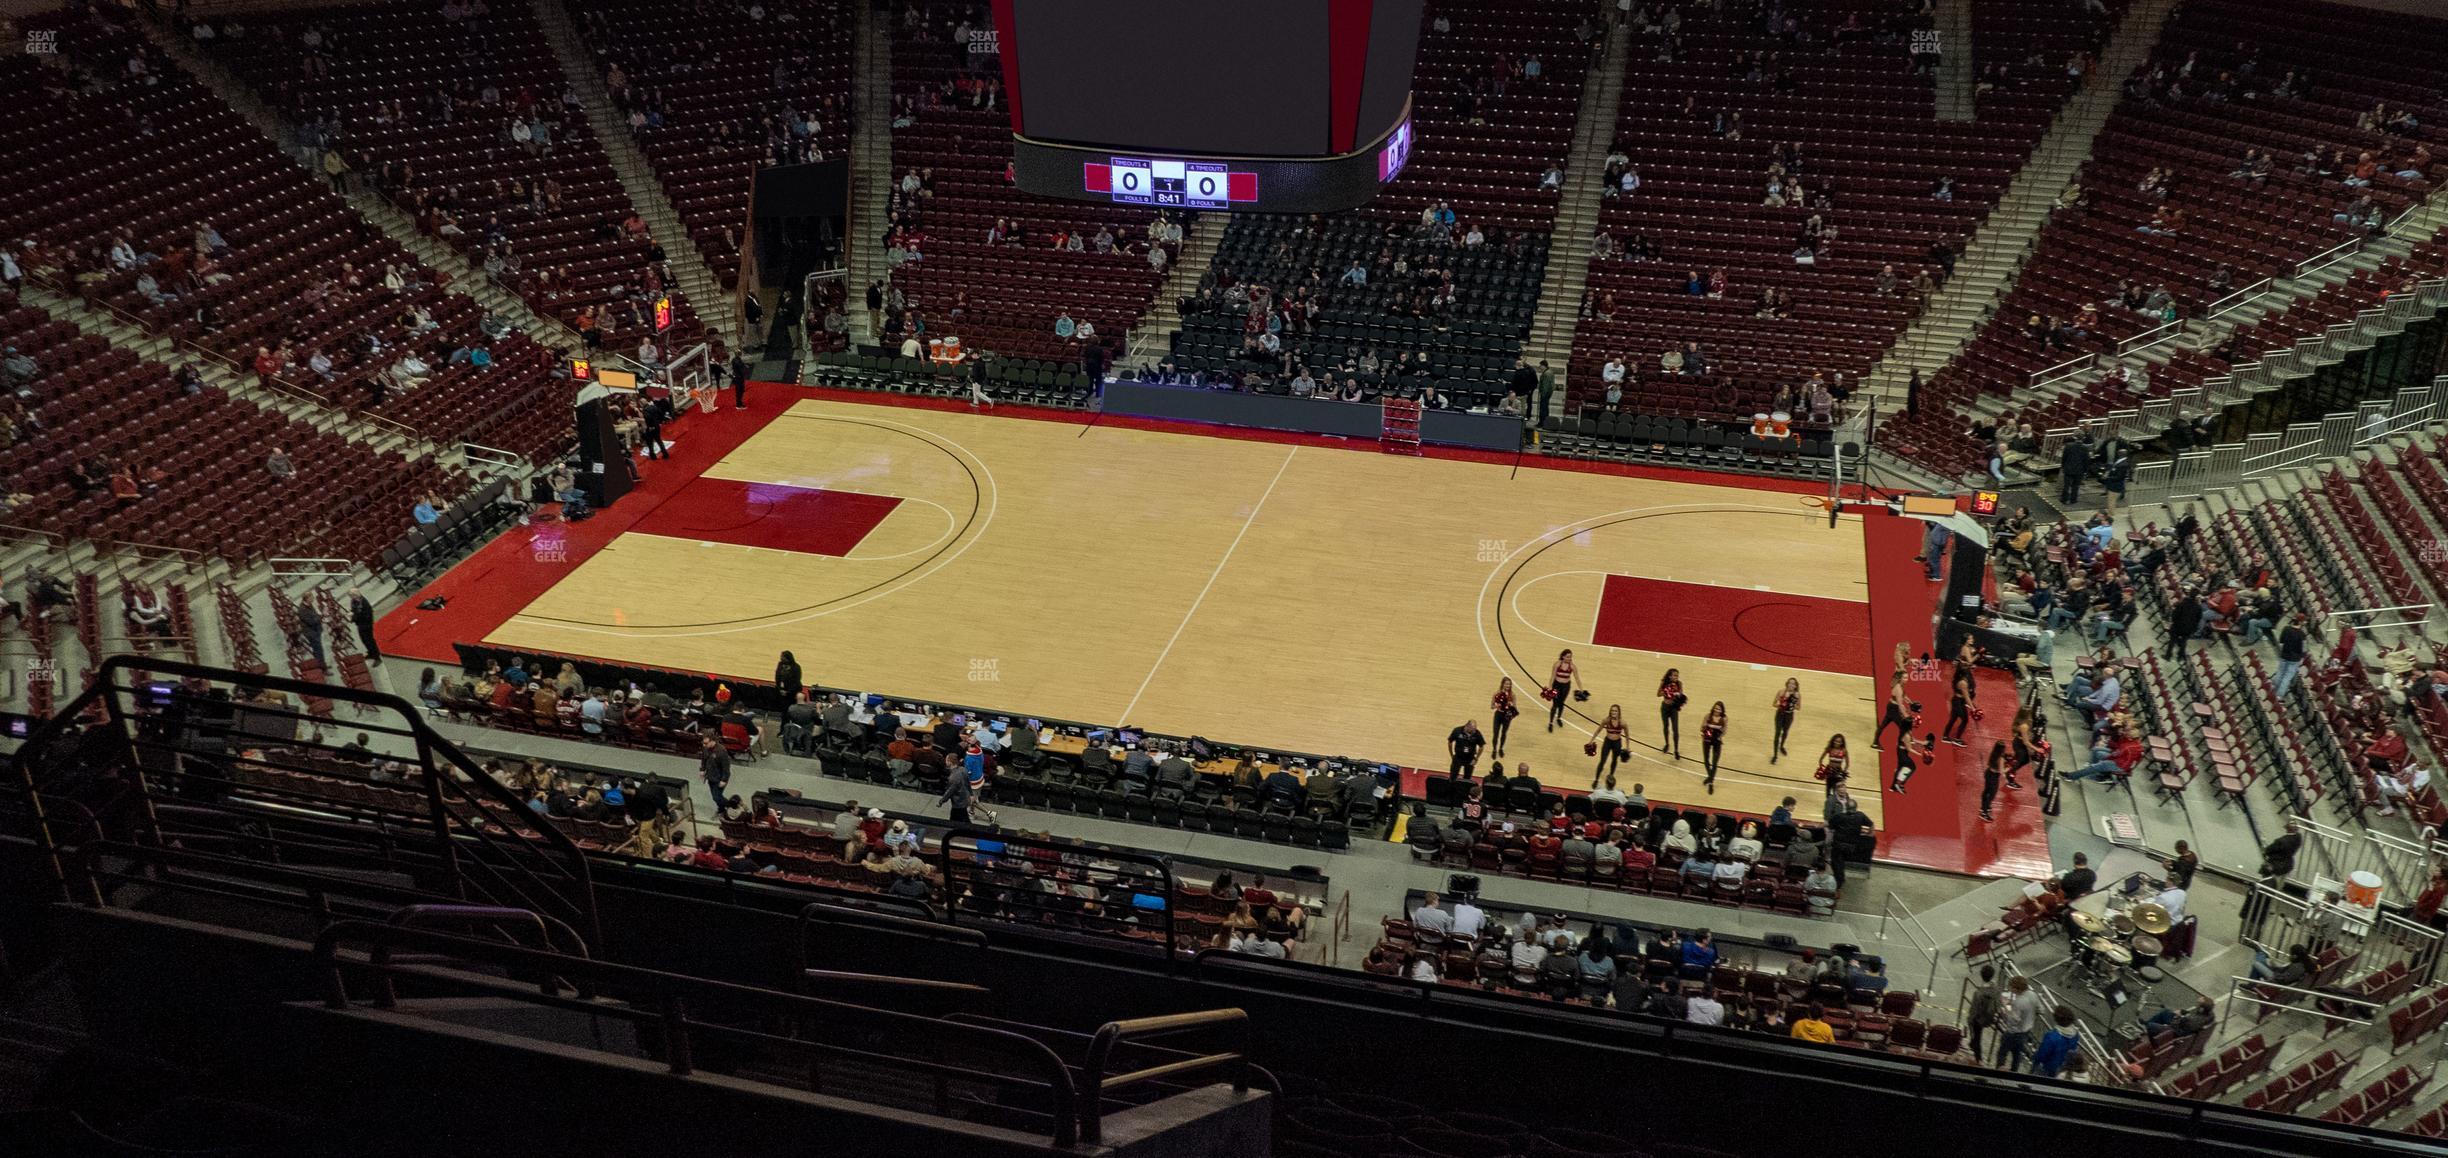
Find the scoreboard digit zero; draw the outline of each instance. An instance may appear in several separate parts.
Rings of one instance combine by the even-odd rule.
[[[1083,193],[1107,195],[1113,202],[1199,209],[1231,209],[1235,203],[1252,204],[1259,200],[1259,181],[1257,172],[1234,172],[1228,164],[1218,162],[1113,156],[1102,162],[1083,162]]]

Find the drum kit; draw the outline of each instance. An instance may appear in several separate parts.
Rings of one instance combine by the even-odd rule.
[[[2070,911],[2076,978],[2094,994],[2105,997],[2107,989],[2118,988],[2129,973],[2146,986],[2165,978],[2157,963],[2165,947],[2162,939],[2176,924],[2165,907],[2145,901],[2097,915],[2078,909]]]

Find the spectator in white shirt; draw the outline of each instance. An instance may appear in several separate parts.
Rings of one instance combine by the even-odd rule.
[[[1602,380],[1611,383],[1620,383],[1625,381],[1628,372],[1625,364],[1619,356],[1612,356],[1605,364],[1602,371]]]
[[[1451,910],[1452,925],[1451,934],[1458,937],[1477,937],[1486,925],[1486,916],[1483,910],[1466,899],[1458,899]]]
[[[1686,1019],[1689,1023],[1706,1026],[1718,1026],[1723,1024],[1726,1008],[1713,996],[1713,991],[1704,989],[1686,1001]]]

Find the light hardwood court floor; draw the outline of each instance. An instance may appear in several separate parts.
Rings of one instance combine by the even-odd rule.
[[[779,651],[792,649],[813,681],[900,696],[1443,769],[1447,731],[1467,717],[1487,725],[1490,694],[1506,675],[1521,689],[1522,714],[1504,756],[1555,786],[1587,785],[1594,762],[1581,747],[1605,704],[1622,702],[1636,747],[1618,779],[1645,783],[1652,797],[1766,812],[1789,794],[1816,817],[1821,793],[1810,772],[1828,735],[1846,731],[1862,753],[1876,719],[1866,625],[1866,590],[1861,529],[1790,493],[1199,436],[803,399],[763,428],[647,521],[613,541],[487,637],[488,644],[767,679]],[[1550,734],[1536,692],[1560,647],[1574,647],[1591,697]],[[1684,760],[1661,751],[1655,687],[1666,666],[1680,667],[1691,702],[1682,717]],[[1728,701],[1732,724],[1715,795],[1701,791],[1699,719],[1716,699]],[[1785,760],[1769,764],[1770,701],[1788,676],[1804,694]],[[1876,787],[1857,782],[1860,805],[1877,819]],[[1779,643],[1817,631],[1813,647]]]

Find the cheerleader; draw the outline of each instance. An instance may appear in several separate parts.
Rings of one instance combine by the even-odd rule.
[[[1900,795],[1905,793],[1909,782],[1920,763],[1929,760],[1937,741],[1935,733],[1926,733],[1924,738],[1917,746],[1907,731],[1899,731],[1899,737],[1895,752],[1895,772],[1888,789]]]
[[[1502,758],[1511,722],[1518,715],[1513,684],[1509,677],[1503,677],[1491,700],[1491,716],[1490,739],[1492,747],[1492,758]]]
[[[1663,675],[1657,692],[1661,723],[1661,751],[1671,750],[1676,759],[1683,759],[1680,752],[1679,713],[1687,699],[1680,682],[1678,669],[1670,668]]]
[[[1701,729],[1704,767],[1705,771],[1704,788],[1709,794],[1713,794],[1723,745],[1723,738],[1727,723],[1727,710],[1724,701],[1716,701],[1704,719]]]
[[[1798,678],[1788,678],[1773,702],[1774,732],[1770,764],[1775,764],[1780,756],[1786,753],[1786,742],[1792,722],[1799,709],[1801,694]]]
[[[1913,714],[1918,707],[1907,708],[1913,703],[1907,698],[1905,678],[1899,676],[1892,682],[1883,717],[1878,730],[1874,735],[1873,744],[1874,748],[1883,742],[1886,730],[1892,726],[1897,728],[1900,734],[1907,735],[1914,721]]]
[[[1607,715],[1601,723],[1596,741],[1599,747],[1591,789],[1597,789],[1602,779],[1612,784],[1611,772],[1628,754],[1628,726],[1623,719],[1621,705],[1610,705]]]
[[[1832,736],[1819,759],[1815,773],[1817,778],[1826,782],[1826,800],[1823,816],[1830,819],[1842,813],[1850,799],[1843,786],[1849,777],[1849,753],[1845,736],[1840,733]]]
[[[2036,735],[2032,709],[2026,707],[2019,710],[2013,724],[2012,741],[2012,761],[2005,773],[2005,788],[2019,792],[2023,787],[2017,774],[2025,768],[2036,766],[2040,753]]]
[[[1960,747],[1965,745],[1963,737],[1969,723],[1977,692],[1972,670],[1958,666],[1950,694],[1949,715],[1944,734],[1946,742]]]
[[[1571,649],[1564,649],[1560,653],[1552,669],[1550,688],[1551,698],[1546,729],[1551,733],[1562,720],[1566,706],[1570,700],[1577,671]]]
[[[1996,741],[1993,746],[1984,767],[1979,816],[1983,822],[1993,822],[1992,806],[2008,766],[2010,751],[2006,741]]]

